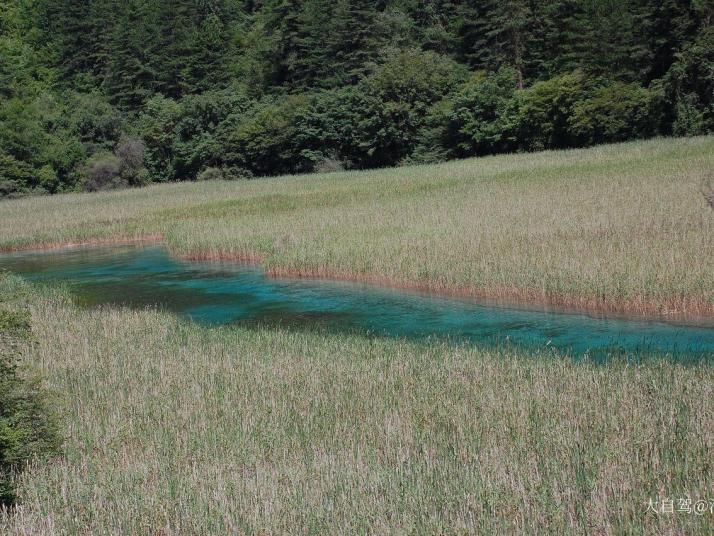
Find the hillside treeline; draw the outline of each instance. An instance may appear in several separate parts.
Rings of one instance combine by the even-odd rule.
[[[694,135],[714,131],[714,2],[710,0],[303,0],[0,0],[0,196],[84,189],[91,190],[164,181],[247,177],[348,168],[369,168],[505,152],[574,147],[661,135]]]

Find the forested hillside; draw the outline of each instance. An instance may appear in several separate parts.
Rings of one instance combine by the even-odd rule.
[[[503,152],[573,147],[660,135],[693,135],[714,131],[714,2],[710,0],[303,0],[0,0],[0,197],[81,189],[91,190],[164,181],[246,177],[329,169],[378,167]]]

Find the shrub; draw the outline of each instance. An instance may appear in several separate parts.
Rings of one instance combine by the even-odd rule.
[[[128,186],[128,181],[122,175],[122,162],[118,157],[110,153],[99,153],[94,155],[88,160],[84,170],[84,179],[83,186],[86,191],[97,191],[118,188]]]
[[[217,134],[220,125],[230,116],[243,114],[250,107],[250,102],[240,89],[229,88],[221,91],[211,91],[197,95],[188,95],[179,101],[179,116],[174,131],[173,149],[175,157],[174,167],[176,175],[175,180],[193,180],[201,170],[207,167],[220,167],[224,164],[223,149],[218,143]]]
[[[466,85],[452,101],[452,113],[449,119],[452,129],[458,128],[458,134],[455,138],[454,143],[461,156],[488,154],[515,149],[515,129],[518,117],[517,103],[515,99],[517,74],[513,69],[504,68],[486,77],[477,78],[471,83]]]
[[[144,157],[145,145],[142,139],[122,136],[114,149],[114,153],[120,160],[122,168],[129,174],[136,174],[140,169],[144,167]]]
[[[197,176],[196,180],[199,181],[222,180],[226,178],[223,170],[218,168],[213,167],[209,167],[200,172]]]
[[[201,171],[196,178],[197,181],[222,180],[230,181],[231,180],[250,179],[255,176],[250,171],[243,168],[235,167],[210,167]]]
[[[37,173],[37,180],[41,191],[48,192],[53,192],[57,190],[59,186],[59,179],[57,174],[53,167],[49,165],[45,165],[40,168]]]
[[[547,80],[538,82],[526,89],[518,92],[518,124],[517,128],[519,141],[522,148],[528,150],[558,149],[575,146],[577,142],[570,128],[570,121],[577,103],[587,98],[592,83],[580,70],[575,72],[561,75]]]
[[[427,116],[433,104],[441,100],[464,80],[466,71],[450,59],[435,53],[416,50],[409,50],[393,54],[369,76],[363,79],[357,85],[314,94],[295,118],[296,126],[295,144],[302,159],[301,168],[316,170],[326,162],[337,159],[341,167],[367,168],[399,164],[414,151]]]
[[[134,186],[141,185],[148,181],[148,173],[144,165],[145,144],[142,139],[126,136],[122,136],[114,149],[114,155],[119,159],[120,167],[120,174],[123,180],[128,184]]]
[[[85,109],[91,105],[75,95],[74,97],[50,92],[41,92],[32,96],[9,99],[0,106],[0,146],[3,152],[32,167],[31,181],[20,189],[56,192],[75,185],[81,168],[86,160],[88,153],[95,152],[95,148],[105,143],[103,135],[112,135],[112,129],[108,127],[109,131],[94,131],[78,117],[83,114],[91,114]],[[111,147],[116,141],[112,140],[107,147]]]
[[[219,91],[211,91],[198,95],[188,95],[179,101],[159,96],[149,99],[145,105],[139,121],[140,133],[146,145],[146,165],[154,181],[194,180],[200,171],[208,167],[219,167],[225,163],[224,153],[225,145],[218,137],[220,132],[225,132],[226,121],[233,127],[240,122],[251,103],[240,90],[230,88]]]
[[[65,129],[70,135],[79,139],[89,153],[111,150],[120,138],[124,121],[120,112],[109,103],[106,98],[97,93],[85,93],[71,92],[67,96],[62,113],[61,121],[65,124]]]
[[[662,97],[658,92],[630,83],[615,82],[595,89],[590,97],[574,105],[572,115],[569,120],[570,130],[581,145],[622,141],[653,136],[658,132],[662,115],[661,110]]]
[[[234,114],[221,124],[220,130],[217,135],[219,145],[223,151],[222,158],[227,166],[247,170],[256,175],[270,175],[302,171],[308,168],[297,147],[295,141],[297,132],[296,117],[306,106],[309,98],[305,95],[293,95],[282,97],[270,97],[259,102],[243,113]]]
[[[517,103],[515,99],[516,89],[516,72],[511,69],[504,68],[495,73],[487,74],[477,73],[443,102],[432,109],[417,152],[417,160],[428,161],[440,157],[462,157],[502,152],[515,148],[515,130],[518,118]],[[435,155],[435,158],[428,158],[424,155]]]
[[[709,24],[703,28],[694,41],[675,54],[675,60],[663,80],[668,99],[674,107],[673,132],[677,135],[690,135],[714,132],[714,25]],[[711,3],[702,1],[696,9],[702,9],[702,20],[711,16]]]
[[[31,185],[33,181],[34,169],[28,164],[18,160],[11,155],[0,152],[0,197],[12,196],[28,189]]]
[[[703,134],[706,132],[704,113],[700,104],[698,95],[691,93],[682,96],[677,100],[675,108],[675,116],[672,131],[675,136],[693,136]]]
[[[320,160],[315,164],[314,171],[318,173],[331,173],[335,172],[344,171],[345,167],[342,161],[335,157],[326,156]]]
[[[297,112],[295,119],[296,124],[295,143],[307,170],[315,170],[317,166],[327,158],[347,158],[345,148],[350,142],[352,129],[350,125],[355,121],[349,104],[352,87],[340,90],[332,90],[324,91],[314,94],[302,109]],[[346,162],[347,166],[351,167],[353,162]]]
[[[12,197],[18,192],[19,188],[18,184],[14,181],[5,179],[6,178],[0,178],[0,198],[5,197]]]
[[[466,78],[468,74],[464,67],[445,56],[430,51],[408,50],[393,55],[372,74],[361,83],[362,90],[385,101],[408,103],[418,115],[425,113],[429,107],[459,86]]]
[[[139,120],[139,127],[142,138],[146,145],[146,165],[153,181],[162,182],[176,179],[175,130],[181,115],[180,106],[175,100],[161,96],[156,96],[146,101]]]
[[[12,484],[14,475],[23,470],[26,464],[33,458],[47,456],[57,452],[60,444],[55,417],[51,411],[48,399],[38,380],[29,378],[19,370],[17,358],[20,339],[28,337],[30,330],[29,315],[11,311],[0,310],[0,505],[9,506],[16,502],[17,498]]]
[[[370,76],[362,81],[352,93],[346,93],[346,103],[352,116],[350,136],[344,139],[350,144],[341,152],[358,167],[378,167],[398,164],[414,152],[432,106],[451,92],[465,80],[468,71],[449,58],[436,53],[417,50],[409,50],[394,55]]]
[[[411,152],[416,144],[420,120],[410,103],[396,100],[384,100],[379,96],[365,90],[364,85],[344,90],[342,105],[346,108],[349,119],[344,129],[339,152],[341,156],[355,167],[362,168],[382,167],[397,164]]]

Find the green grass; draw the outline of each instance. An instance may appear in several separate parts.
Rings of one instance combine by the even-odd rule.
[[[20,301],[30,305],[34,343],[25,349],[26,362],[39,368],[57,397],[66,432],[65,454],[48,465],[32,467],[19,481],[22,509],[0,520],[0,533],[31,534],[422,533],[484,533],[623,534],[712,533],[714,514],[646,514],[647,499],[659,497],[713,499],[714,369],[706,365],[682,366],[654,360],[647,364],[598,366],[545,355],[529,356],[506,350],[485,350],[315,333],[199,327],[159,312],[76,308],[55,292],[33,290],[15,278],[2,277],[0,287],[9,308]]]
[[[688,139],[663,139],[578,150],[491,157],[427,166],[246,181],[158,185],[138,190],[34,198],[0,203],[0,249],[90,240],[162,235],[175,253],[197,257],[260,258],[274,274],[355,278],[441,291],[598,310],[686,316],[714,316],[714,216],[696,189],[714,170],[714,136]]]
[[[0,309],[7,312],[29,310],[32,335],[22,350],[24,365],[41,373],[56,398],[65,433],[64,454],[48,464],[35,464],[16,481],[23,506],[0,515],[0,534],[144,534],[419,533],[686,534],[714,532],[714,514],[647,514],[648,499],[714,500],[714,429],[714,368],[705,363],[685,366],[653,358],[640,364],[613,362],[604,367],[547,354],[528,355],[512,349],[484,349],[278,329],[206,328],[160,312],[77,308],[60,292],[31,287],[15,277],[0,275]],[[696,189],[714,167],[714,137],[640,142],[573,151],[497,157],[379,171],[245,181],[157,185],[145,189],[26,199],[0,203],[0,249],[161,235],[176,254],[199,257],[258,258],[274,273],[337,276],[589,308],[672,314],[714,314],[714,218]]]

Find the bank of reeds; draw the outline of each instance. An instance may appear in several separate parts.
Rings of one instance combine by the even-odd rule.
[[[262,261],[274,275],[343,277],[449,293],[563,306],[595,311],[612,311],[676,317],[714,316],[714,217],[699,189],[714,166],[714,137],[663,139],[578,150],[502,156],[451,162],[439,165],[243,181],[169,184],[134,190],[25,199],[0,203],[0,250],[63,244],[163,237],[174,253],[193,258]]]
[[[24,352],[28,366],[38,367],[57,398],[66,438],[62,457],[27,470],[18,483],[22,508],[0,518],[0,534],[66,534],[429,534],[452,533],[511,534],[708,534],[714,530],[714,514],[679,511],[680,500],[714,500],[713,451],[714,369],[705,364],[682,366],[654,359],[638,365],[614,362],[604,367],[550,355],[528,356],[509,349],[491,350],[272,329],[205,328],[154,311],[78,310],[61,297],[30,289],[13,278],[3,277],[0,286],[8,309],[14,293],[30,306],[35,343]],[[673,513],[648,513],[649,500],[660,510],[663,500],[674,500]]]

